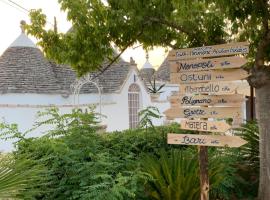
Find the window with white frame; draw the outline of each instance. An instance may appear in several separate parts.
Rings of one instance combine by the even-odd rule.
[[[133,129],[137,127],[139,122],[139,118],[140,100],[140,89],[138,85],[136,84],[131,84],[128,91],[128,98],[129,116],[129,128]]]

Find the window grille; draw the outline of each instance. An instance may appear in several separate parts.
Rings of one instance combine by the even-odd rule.
[[[129,128],[133,129],[138,127],[139,119],[140,99],[140,89],[138,85],[136,84],[131,84],[128,91],[128,98],[129,116]]]

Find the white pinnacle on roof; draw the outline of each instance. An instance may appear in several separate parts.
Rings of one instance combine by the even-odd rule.
[[[23,21],[21,21],[21,27],[22,31],[20,35],[18,37],[9,47],[28,47],[37,48],[36,46],[28,37],[25,33],[25,31],[23,27],[23,25],[26,23]]]
[[[149,56],[147,51],[146,56],[146,61],[142,67],[142,69],[153,69],[153,67],[149,61]]]

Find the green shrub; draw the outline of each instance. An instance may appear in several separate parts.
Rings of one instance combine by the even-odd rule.
[[[198,154],[196,148],[189,148],[185,149],[174,149],[167,151],[161,150],[159,155],[155,156],[151,155],[145,155],[141,162],[142,163],[143,171],[151,175],[152,179],[149,180],[146,185],[146,193],[150,199],[182,200],[183,199],[188,200],[199,199],[200,191],[199,169],[198,162]],[[231,193],[236,185],[234,183],[234,175],[235,169],[231,166],[234,160],[226,153],[227,149],[219,150],[213,148],[209,150],[209,168],[210,190],[210,199],[231,199]]]
[[[149,181],[146,185],[146,193],[150,199],[163,200],[163,199],[170,200],[178,200],[183,199],[187,200],[191,199],[199,199],[199,195],[200,189],[199,185],[198,168],[198,160],[196,156],[190,151],[183,151],[175,149],[170,151],[165,151],[163,148],[160,152],[159,157],[151,155],[146,155],[142,160],[142,170],[151,175],[151,177],[154,179]]]
[[[258,125],[256,121],[251,121],[244,124],[239,128],[237,129],[235,134],[240,136],[248,142],[246,144],[239,148],[239,152],[236,156],[238,160],[234,166],[237,171],[236,174],[236,182],[239,189],[235,196],[239,199],[244,198],[255,199],[257,196],[259,184],[259,169],[260,165],[259,160],[259,130]]]
[[[248,142],[240,148],[241,157],[243,161],[244,161],[253,168],[259,170],[259,130],[258,125],[256,121],[250,121],[247,123],[242,125],[240,128],[236,129],[236,133],[235,134],[240,136],[245,140]]]
[[[170,149],[173,148],[187,148],[185,147],[168,145],[166,141],[166,136],[168,132],[183,132],[177,123],[167,127],[157,127],[146,132],[146,129],[127,130],[122,132],[116,132],[105,134],[96,134],[96,126],[94,113],[75,110],[70,114],[59,115],[57,108],[40,114],[40,116],[47,116],[46,120],[37,123],[37,127],[44,124],[48,124],[55,125],[55,129],[49,131],[45,136],[38,138],[23,138],[17,144],[17,150],[15,153],[18,158],[27,156],[33,160],[46,166],[47,172],[47,181],[41,187],[41,192],[34,197],[38,199],[132,199],[145,198],[144,192],[144,183],[149,179],[149,175],[144,173],[140,169],[139,161],[142,153],[157,154],[160,148]],[[34,183],[32,188],[35,189]]]
[[[222,155],[228,155],[225,158],[229,159],[231,164],[229,166],[226,162],[226,170],[230,173],[234,175],[228,179],[223,181],[223,183],[219,187],[215,189],[215,194],[219,194],[221,193],[225,194],[222,199],[256,199],[257,195],[258,188],[259,174],[259,132],[257,122],[251,121],[243,125],[239,128],[235,129],[235,135],[240,136],[248,142],[239,148],[231,149],[227,149],[227,151],[222,153]]]
[[[15,159],[28,158],[32,164],[45,166],[43,172],[46,176],[28,184],[29,190],[22,193],[22,199],[28,199],[30,191],[39,191],[31,195],[34,199],[99,199],[117,200],[126,199],[176,199],[198,199],[199,189],[198,161],[196,147],[179,145],[167,145],[167,133],[195,133],[191,131],[181,130],[178,124],[174,124],[147,129],[142,128],[111,133],[97,134],[97,126],[95,114],[91,111],[74,110],[71,114],[60,115],[56,109],[43,114],[49,115],[45,121],[41,121],[36,125],[50,124],[55,125],[55,129],[49,131],[45,136],[38,138],[25,138],[23,133],[14,132],[20,139],[17,144],[17,149],[14,153]],[[212,199],[232,199],[233,194],[242,192],[235,189],[238,182],[235,173],[238,169],[236,165],[239,161],[239,151],[225,148],[209,148],[210,195]],[[7,131],[5,135],[12,135],[12,131]]]
[[[236,174],[237,170],[234,166],[237,161],[236,153],[237,149],[225,148],[221,148],[211,147],[213,148],[209,148],[209,169],[210,191],[210,199],[227,200],[231,200],[234,193],[238,191],[238,187],[236,179]]]

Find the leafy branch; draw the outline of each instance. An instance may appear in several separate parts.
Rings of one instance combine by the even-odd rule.
[[[152,106],[148,106],[148,107],[144,109],[139,112],[140,120],[139,125],[141,128],[145,128],[146,129],[146,133],[149,127],[154,128],[153,119],[160,119],[161,117],[161,115],[158,109],[158,108]]]

